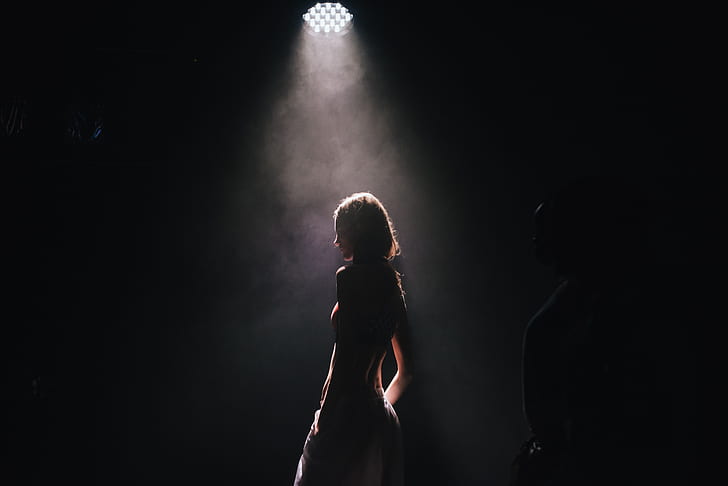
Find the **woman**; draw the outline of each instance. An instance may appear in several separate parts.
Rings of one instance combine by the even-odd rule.
[[[334,212],[336,238],[334,242],[350,265],[339,268],[336,274],[337,302],[331,314],[331,322],[337,334],[328,374],[324,384],[319,409],[316,413],[299,462],[294,486],[390,486],[403,484],[402,449],[399,421],[393,407],[411,380],[412,361],[407,316],[399,273],[388,263],[400,252],[392,223],[385,208],[377,198],[369,193],[355,193],[343,200]],[[382,385],[382,364],[390,342],[397,362],[397,371],[385,391]]]

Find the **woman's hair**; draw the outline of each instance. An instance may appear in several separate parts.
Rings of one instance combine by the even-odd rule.
[[[390,261],[400,253],[400,249],[393,224],[384,206],[373,194],[366,192],[357,192],[343,199],[334,212],[333,216],[339,233],[346,236],[352,243],[355,259],[361,261],[383,259]]]

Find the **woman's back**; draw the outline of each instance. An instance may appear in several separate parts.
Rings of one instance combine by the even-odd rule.
[[[404,305],[397,275],[392,267],[386,262],[381,263],[357,264],[340,268],[337,274],[337,303],[332,314],[332,323],[336,331],[336,346],[333,356],[323,398],[335,388],[334,396],[352,391],[361,390],[381,394],[382,387],[381,366],[391,339],[404,315]]]

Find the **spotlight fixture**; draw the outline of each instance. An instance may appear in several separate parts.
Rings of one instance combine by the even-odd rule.
[[[318,35],[344,35],[352,26],[353,16],[346,7],[344,7],[339,3],[317,3],[302,15],[306,28],[312,33]]]

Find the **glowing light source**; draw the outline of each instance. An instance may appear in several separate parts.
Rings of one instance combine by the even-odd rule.
[[[329,34],[341,35],[345,34],[351,27],[353,20],[353,16],[346,7],[344,7],[339,3],[317,3],[306,12],[302,16],[305,26],[309,32],[319,35],[331,35]]]

